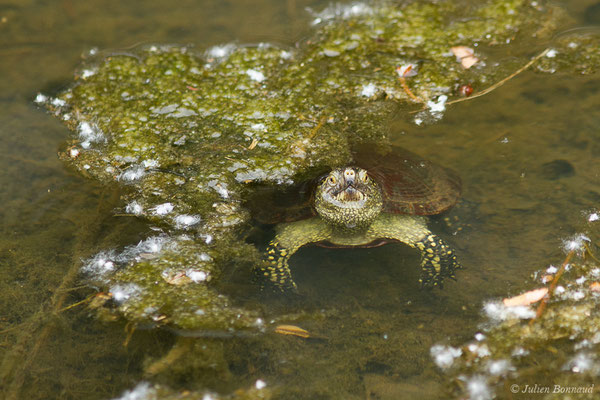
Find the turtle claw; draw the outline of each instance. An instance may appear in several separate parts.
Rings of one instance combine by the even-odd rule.
[[[296,286],[280,286],[270,281],[264,281],[260,286],[260,291],[267,294],[271,294],[279,296],[284,295],[289,295],[293,297],[299,296],[299,292]]]
[[[278,283],[265,279],[261,287],[262,291],[270,292],[278,294],[298,294],[298,290],[296,285],[293,281],[291,284],[282,284]]]

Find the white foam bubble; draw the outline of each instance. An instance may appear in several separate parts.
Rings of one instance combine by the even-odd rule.
[[[375,95],[377,90],[376,84],[370,83],[366,85],[362,85],[361,96],[367,97],[371,97]]]
[[[439,368],[444,369],[450,368],[454,362],[454,360],[462,355],[462,350],[459,348],[455,348],[451,346],[442,345],[436,344],[430,348],[430,353],[435,363]]]
[[[206,281],[208,278],[208,274],[205,272],[191,269],[186,271],[186,276],[190,278],[193,282],[197,283]]]
[[[177,215],[174,219],[174,221],[177,227],[181,228],[185,228],[198,224],[201,220],[200,216],[196,215],[180,214],[182,215]]]
[[[249,79],[251,79],[257,82],[261,82],[265,80],[266,78],[264,74],[262,72],[255,69],[249,69],[244,72],[251,78]]]
[[[141,382],[133,389],[126,391],[119,397],[113,400],[148,400],[155,394],[155,390],[152,388],[148,382]]]
[[[164,203],[154,207],[152,210],[155,214],[161,216],[166,215],[172,212],[174,208],[174,207],[172,203]]]
[[[141,206],[137,201],[133,201],[126,205],[125,210],[128,214],[140,215],[144,212],[142,204]]]
[[[260,379],[258,379],[255,383],[256,390],[257,389],[264,389],[262,388],[266,387],[266,382]]]
[[[469,400],[489,400],[494,397],[490,388],[484,376],[476,375],[466,379],[466,387],[469,394]]]
[[[125,302],[131,298],[137,295],[141,292],[141,288],[136,284],[132,283],[128,283],[120,284],[122,283],[110,286],[109,290],[112,295],[113,300],[118,303],[121,304]]]
[[[144,167],[139,165],[135,165],[128,168],[122,172],[118,175],[117,180],[122,181],[129,182],[141,179],[143,177],[146,175],[146,171]]]
[[[38,93],[33,101],[39,104],[41,104],[45,103],[48,99],[49,98],[45,95],[41,93]]]
[[[529,319],[535,317],[535,311],[528,306],[515,306],[507,307],[501,302],[497,301],[493,301],[485,304],[483,308],[485,313],[489,318],[498,322],[510,319]]]

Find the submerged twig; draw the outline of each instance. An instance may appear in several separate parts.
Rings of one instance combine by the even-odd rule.
[[[413,93],[408,86],[404,77],[401,76],[398,78],[404,91],[410,98],[416,102],[420,103],[424,103],[424,101]]]
[[[143,373],[147,376],[154,376],[169,368],[182,357],[186,354],[191,352],[193,348],[194,339],[182,337],[179,337],[176,342],[165,356],[154,362],[147,367]]]
[[[96,294],[93,294],[78,302],[74,303],[59,310],[56,312],[60,313],[76,307],[83,304],[87,303],[94,299],[96,296]]]
[[[489,93],[503,85],[507,82],[533,65],[537,61],[544,56],[550,51],[550,48],[547,48],[537,55],[526,64],[522,67],[508,76],[497,82],[491,86],[479,92],[473,94],[468,97],[460,98],[449,101],[444,104],[446,105],[450,105],[480,97]],[[428,108],[425,106],[418,110],[412,111],[409,113],[415,113],[420,112]],[[407,92],[413,100],[417,100],[422,103],[424,102],[421,99],[411,96],[412,93]],[[403,89],[406,91],[404,79],[401,76],[400,81],[403,86]]]
[[[508,81],[513,78],[527,69],[542,57],[546,55],[550,49],[546,47],[546,49],[536,56],[526,64],[522,67],[508,76],[489,87],[468,97],[456,99],[448,102],[447,101],[446,105],[450,105],[482,96],[489,93],[504,84]]]
[[[313,139],[321,128],[322,128],[325,123],[329,117],[326,115],[325,115],[321,117],[318,123],[310,132],[308,136],[308,139]]]
[[[64,289],[62,292],[68,292],[77,291],[77,290],[89,288],[89,286],[85,285],[80,285],[73,287]]]
[[[586,254],[587,254],[592,257],[593,260],[600,264],[600,260],[596,257],[595,257],[590,248],[588,243],[587,242],[583,242],[584,248],[585,246]]]
[[[127,347],[132,337],[136,330],[137,326],[137,324],[132,322],[128,322],[125,326],[125,331],[127,335],[123,343],[123,347]]]
[[[530,320],[529,325],[532,325],[534,321],[540,317],[543,313],[545,309],[548,302],[552,296],[554,292],[560,278],[564,272],[574,254],[575,254],[575,250],[571,250],[567,255],[561,267],[557,272],[552,282],[547,294],[541,301],[536,311],[536,316]]]

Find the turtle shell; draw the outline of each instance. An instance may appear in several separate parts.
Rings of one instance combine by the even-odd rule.
[[[431,215],[438,214],[452,207],[460,197],[461,191],[461,181],[458,175],[451,170],[419,156],[398,146],[391,146],[386,150],[373,151],[372,146],[355,149],[354,154],[354,164],[366,170],[373,179],[380,184],[383,194],[385,212],[401,214]]]
[[[348,166],[355,166],[365,169],[368,173],[382,188],[384,203],[384,212],[403,214],[430,215],[438,214],[452,207],[461,195],[461,180],[455,172],[397,146],[381,146],[368,144],[352,147],[353,162]],[[283,189],[257,188],[247,204],[259,222],[270,224],[295,221],[308,218],[316,214],[312,206],[315,189],[328,171],[319,171],[314,178]]]

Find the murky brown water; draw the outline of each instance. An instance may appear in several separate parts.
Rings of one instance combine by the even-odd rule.
[[[476,331],[482,300],[517,292],[524,287],[532,271],[561,260],[560,240],[579,230],[582,212],[597,207],[600,197],[600,172],[595,156],[600,150],[600,78],[535,74],[527,71],[486,97],[452,106],[440,124],[418,127],[401,115],[391,125],[391,137],[402,146],[458,171],[464,181],[464,201],[448,215],[451,221],[458,216],[461,224],[448,227],[442,220],[432,227],[456,247],[466,268],[443,292],[423,293],[416,288],[418,269],[392,268],[399,263],[418,265],[418,255],[402,245],[344,251],[315,248],[302,249],[295,260],[297,283],[306,290],[305,308],[323,310],[323,321],[308,321],[305,328],[328,337],[324,342],[290,341],[288,337],[275,337],[268,345],[262,340],[237,340],[226,345],[234,376],[223,382],[263,380],[289,386],[288,398],[415,398],[441,398],[440,375],[429,359],[429,347],[436,342],[461,342]],[[81,55],[92,47],[120,50],[141,42],[194,43],[200,48],[229,41],[250,42],[265,41],[292,44],[308,32],[309,15],[304,12],[304,6],[323,7],[324,1],[181,1],[176,9],[162,1],[146,1],[142,9],[136,1],[79,2],[66,0],[50,3],[29,0],[0,2],[0,129],[1,141],[0,208],[0,377],[10,398],[106,399],[116,396],[142,379],[143,361],[166,352],[174,338],[162,332],[137,332],[126,348],[122,345],[127,336],[122,323],[100,324],[81,307],[49,315],[81,299],[83,292],[60,286],[66,275],[76,273],[80,260],[101,249],[136,242],[147,230],[143,222],[112,216],[119,203],[117,188],[101,187],[68,170],[55,156],[70,136],[62,124],[31,103],[36,93],[68,83]],[[595,1],[575,1],[566,7],[574,16],[573,26],[600,22],[584,10]],[[267,351],[282,367],[275,371],[268,369],[274,362],[260,362]],[[16,357],[21,368],[9,369]],[[228,391],[221,383],[213,388]]]

